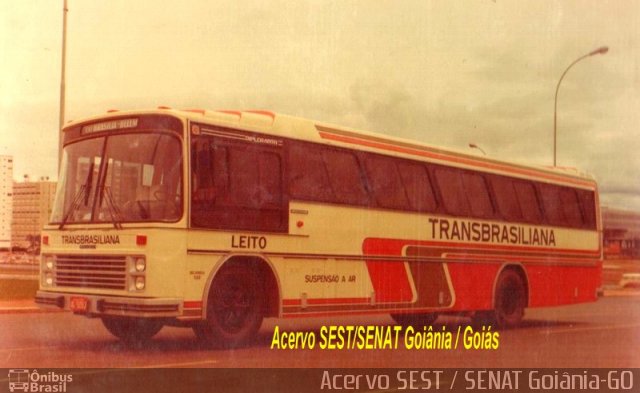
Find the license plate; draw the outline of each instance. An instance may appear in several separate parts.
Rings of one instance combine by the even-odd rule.
[[[87,298],[83,297],[71,297],[70,300],[70,310],[74,312],[82,313],[86,313],[88,311],[89,307],[89,301]]]

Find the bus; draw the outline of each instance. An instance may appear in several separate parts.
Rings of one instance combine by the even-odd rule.
[[[11,369],[8,371],[9,387],[10,392],[13,392],[17,390],[21,390],[25,392],[29,392],[29,383],[30,379],[29,374],[29,370],[25,369]]]
[[[50,222],[43,231],[40,282],[35,302],[41,306],[67,310],[75,314],[100,318],[108,331],[128,343],[150,339],[165,325],[190,327],[201,341],[229,347],[245,344],[255,336],[264,318],[297,318],[355,314],[390,314],[399,325],[427,325],[443,314],[465,315],[499,329],[518,326],[526,309],[595,301],[602,278],[602,227],[595,179],[572,169],[527,166],[261,110],[249,111],[177,110],[163,107],[144,111],[116,111],[69,123],[64,129],[61,169]]]

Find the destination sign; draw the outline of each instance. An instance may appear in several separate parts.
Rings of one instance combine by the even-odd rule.
[[[82,134],[87,134],[123,129],[136,128],[138,125],[138,118],[129,118],[127,119],[122,119],[106,121],[98,123],[87,125],[82,127]]]

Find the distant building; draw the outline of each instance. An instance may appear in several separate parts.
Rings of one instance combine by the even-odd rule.
[[[0,155],[0,250],[10,249],[11,245],[11,240],[12,236],[11,232],[12,210],[13,169],[13,160],[12,156]]]
[[[13,248],[25,250],[34,250],[39,247],[40,237],[42,228],[48,222],[52,210],[55,193],[56,182],[52,182],[47,180],[43,180],[35,182],[17,182],[13,183],[13,214],[12,235],[11,239]]]
[[[603,244],[605,253],[605,257],[611,258],[630,257],[640,257],[640,212],[635,212],[602,207],[603,233]]]

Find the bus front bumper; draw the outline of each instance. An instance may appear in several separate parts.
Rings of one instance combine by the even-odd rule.
[[[90,316],[103,316],[101,315],[136,317],[179,317],[182,313],[182,303],[180,299],[172,298],[145,298],[121,297],[98,295],[76,294],[63,293],[44,291],[38,291],[36,295],[35,301],[38,306],[42,308],[50,308],[67,310],[79,314]]]

